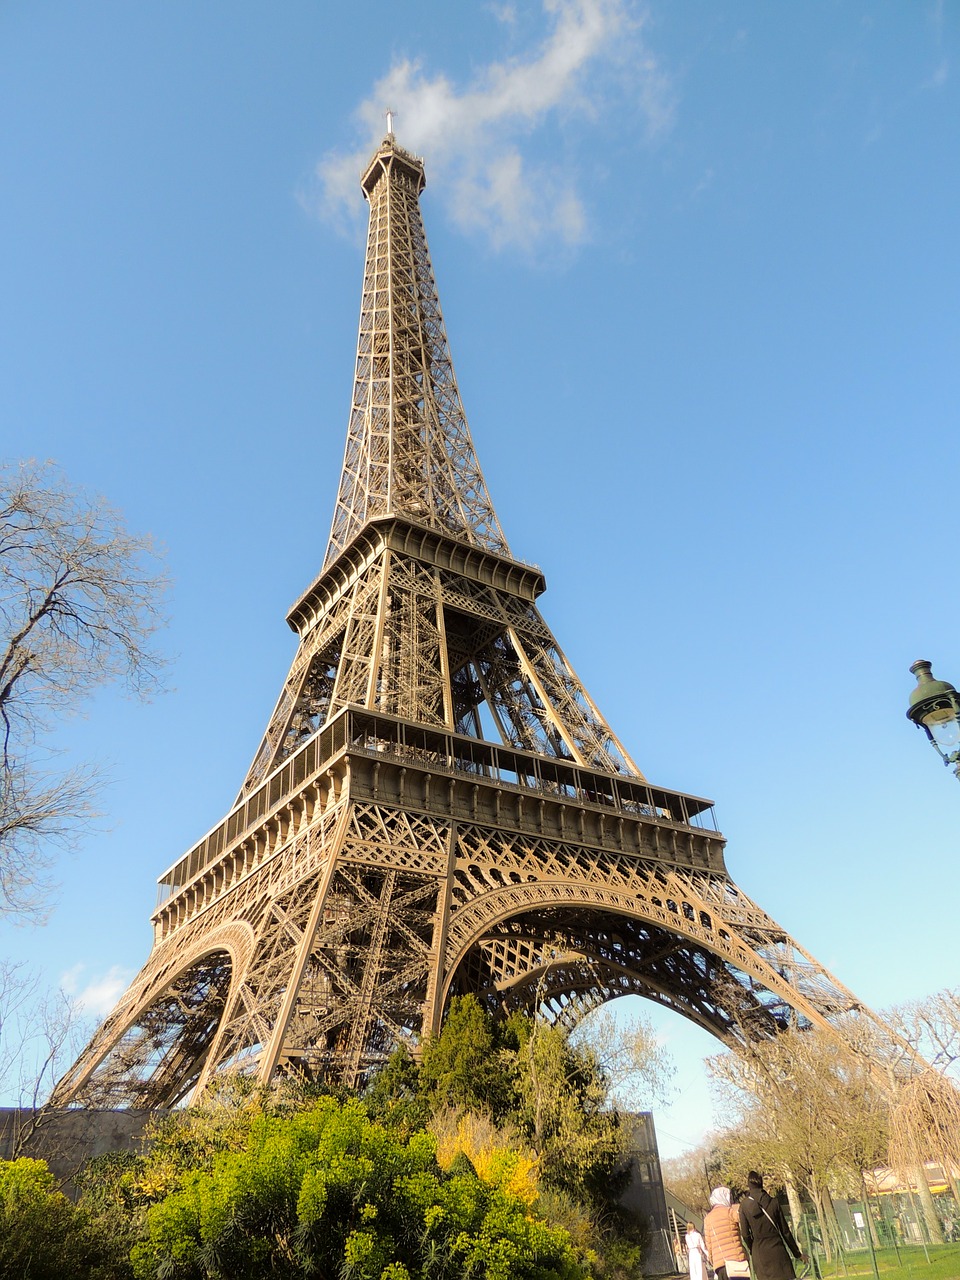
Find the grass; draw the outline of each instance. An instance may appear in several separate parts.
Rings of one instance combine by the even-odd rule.
[[[876,1256],[881,1280],[960,1280],[960,1244],[955,1243],[946,1245],[930,1245],[927,1250],[930,1260],[928,1264],[922,1246],[900,1246],[898,1259],[897,1252],[891,1248],[877,1249]],[[834,1278],[872,1276],[873,1270],[869,1250],[844,1253],[843,1261],[837,1260],[827,1264],[822,1257],[818,1258],[822,1276],[827,1280]]]

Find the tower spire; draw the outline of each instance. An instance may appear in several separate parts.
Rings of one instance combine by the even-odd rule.
[[[454,373],[419,206],[419,196],[425,186],[424,162],[399,146],[389,131],[362,176],[361,183],[370,211],[353,396],[341,478],[324,566],[332,564],[370,519],[399,515],[484,549],[509,556],[509,548],[498,521],[475,453]]]

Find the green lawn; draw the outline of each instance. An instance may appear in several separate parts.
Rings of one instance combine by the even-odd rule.
[[[901,1245],[899,1261],[893,1248],[877,1249],[876,1258],[882,1280],[960,1280],[960,1243],[938,1246],[928,1246],[930,1262],[926,1260],[922,1247]],[[865,1250],[844,1254],[844,1260],[826,1264],[822,1258],[818,1259],[823,1277],[830,1280],[846,1275],[860,1277],[873,1275],[870,1253]]]

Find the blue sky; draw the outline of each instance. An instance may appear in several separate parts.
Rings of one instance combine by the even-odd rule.
[[[956,567],[960,298],[960,13],[950,4],[813,0],[806,4],[582,0],[454,6],[429,0],[358,4],[88,0],[84,5],[8,0],[0,9],[0,425],[3,457],[56,458],[73,482],[101,492],[165,545],[174,585],[163,646],[173,659],[170,692],[146,707],[106,692],[61,730],[64,751],[108,763],[103,825],[58,867],[62,890],[46,929],[0,928],[0,954],[24,959],[97,1010],[147,958],[156,877],[231,805],[295,650],[283,615],[320,566],[332,513],[349,405],[361,276],[364,212],[356,177],[392,106],[400,142],[426,156],[424,214],[456,369],[481,463],[513,553],[545,568],[544,613],[592,695],[653,781],[715,798],[733,878],[869,1005],[880,1008],[960,982],[952,919],[958,892],[958,785],[903,716],[917,656],[960,684]],[[679,1149],[711,1123],[700,1058],[713,1043],[675,1018],[656,1019],[678,1059],[679,1102],[659,1122],[663,1149]]]

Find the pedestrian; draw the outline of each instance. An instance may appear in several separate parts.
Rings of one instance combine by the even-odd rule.
[[[710,1199],[711,1207],[704,1220],[704,1236],[710,1263],[719,1280],[742,1280],[749,1275],[749,1267],[740,1234],[738,1207],[733,1204],[731,1190],[726,1187],[717,1187],[711,1192]]]
[[[708,1255],[703,1237],[693,1222],[688,1222],[685,1239],[686,1245],[690,1280],[707,1280]]]
[[[777,1201],[765,1192],[761,1175],[755,1171],[748,1173],[748,1190],[739,1207],[740,1234],[749,1252],[754,1280],[794,1280],[794,1270],[790,1255],[799,1260],[806,1261],[791,1232]]]

